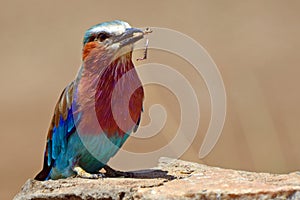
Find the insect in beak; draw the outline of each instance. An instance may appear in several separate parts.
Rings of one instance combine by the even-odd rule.
[[[142,58],[138,58],[135,60],[139,61],[147,59],[147,54],[149,42],[149,40],[150,39],[146,38],[145,46],[144,55]],[[152,31],[150,28],[146,28],[144,32],[144,35],[146,35],[153,32]]]

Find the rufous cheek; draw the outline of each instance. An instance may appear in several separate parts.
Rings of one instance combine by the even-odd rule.
[[[96,53],[102,53],[100,52],[104,51],[104,47],[100,46],[102,45],[100,44],[96,41],[94,41],[86,43],[84,47],[83,46],[82,59],[84,62],[88,57],[95,56]]]

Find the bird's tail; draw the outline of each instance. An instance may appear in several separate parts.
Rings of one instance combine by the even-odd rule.
[[[48,158],[46,154],[45,154],[44,158],[43,169],[36,175],[34,179],[39,181],[43,181],[47,179],[51,170],[51,169],[53,165],[53,160],[50,165],[49,167],[48,162]]]

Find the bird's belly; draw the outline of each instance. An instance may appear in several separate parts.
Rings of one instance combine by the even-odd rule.
[[[51,171],[50,175],[51,179],[56,179],[69,177],[75,175],[73,170],[74,166],[79,165],[81,168],[90,173],[98,173],[100,169],[106,165],[110,158],[114,156],[127,139],[130,134],[125,134],[121,136],[116,135],[108,138],[105,134],[91,135],[80,136],[76,133],[71,136],[70,137],[67,145],[65,150],[63,150],[55,162],[55,164]]]
[[[123,136],[116,135],[108,138],[105,134],[99,134],[97,135],[91,135],[79,136],[80,139],[83,145],[83,147],[80,151],[78,163],[80,167],[81,167],[88,172],[92,173],[96,173],[97,172],[105,165],[106,165],[110,158],[114,156],[127,139],[129,135],[127,133]]]

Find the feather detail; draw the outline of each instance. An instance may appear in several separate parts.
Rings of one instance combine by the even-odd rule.
[[[132,51],[115,59],[114,56],[106,52],[104,56],[102,52],[103,48],[96,42],[88,42],[83,49],[83,64],[79,74],[80,79],[76,85],[76,89],[79,96],[74,99],[79,108],[74,109],[73,112],[82,114],[81,122],[79,127],[80,133],[86,135],[105,133],[109,138],[116,134],[122,136],[127,132],[132,131],[134,127],[137,127],[142,110],[142,105],[144,97],[144,92],[139,78],[134,68],[134,65],[131,59],[132,55]],[[122,93],[113,96],[117,98],[112,99],[112,94],[118,85],[117,91]],[[115,106],[115,108],[118,112],[117,116],[114,116],[112,110],[112,106]],[[122,79],[123,75],[130,71],[130,76]],[[130,100],[123,97],[128,96],[132,93]],[[112,100],[118,104],[116,105],[112,105]],[[95,121],[95,110],[96,112],[97,121]],[[117,82],[122,81],[121,84]],[[138,88],[134,91],[133,91],[136,87]]]
[[[108,136],[112,136],[117,133],[121,136],[133,129],[138,123],[141,114],[144,95],[142,85],[134,68],[134,66],[131,60],[131,55],[124,58],[117,59],[108,67],[104,70],[99,81],[96,96],[96,112],[99,124],[104,131]],[[116,116],[113,115],[112,108],[118,111]],[[130,76],[123,77],[129,70],[130,72]],[[126,99],[127,95],[130,99]],[[119,81],[124,81],[124,83],[122,82],[119,83]],[[112,94],[113,92],[115,92],[113,97]],[[138,87],[135,91],[136,85]],[[133,94],[130,96],[131,92]]]
[[[131,52],[116,59],[97,73],[95,72],[90,74],[89,70],[95,68],[91,65],[97,64],[97,62],[84,62],[84,70],[89,72],[82,73],[78,89],[82,99],[77,103],[82,107],[77,111],[83,114],[82,115],[80,129],[83,134],[99,134],[99,131],[94,132],[100,124],[102,134],[103,132],[109,137],[116,135],[116,134],[123,137],[125,133],[132,131],[138,124],[142,109],[142,105],[144,97],[144,92],[139,78],[134,68],[134,66],[131,60]],[[91,122],[94,115],[90,114],[96,111],[97,120],[97,124]],[[123,75],[130,71],[130,76],[122,79]],[[117,116],[114,116],[112,110],[115,105],[114,109],[118,111]],[[120,92],[118,94],[114,93],[114,100],[112,96],[115,90]],[[95,94],[91,96],[85,95],[89,92]],[[91,92],[93,88],[97,91]],[[92,60],[97,60],[95,56]],[[124,97],[129,96],[129,100]],[[114,101],[114,105],[111,102]]]

